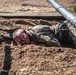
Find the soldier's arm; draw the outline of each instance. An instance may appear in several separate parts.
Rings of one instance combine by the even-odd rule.
[[[2,42],[8,40],[13,40],[13,34],[12,33],[8,33],[6,34],[1,34],[0,37],[0,42]]]
[[[20,29],[19,28],[16,28],[12,29],[7,30],[9,29],[7,29],[3,30],[5,29],[0,29],[2,31],[9,32],[5,34],[1,34],[0,37],[0,42],[2,42],[8,40],[13,40],[13,33],[16,29]]]

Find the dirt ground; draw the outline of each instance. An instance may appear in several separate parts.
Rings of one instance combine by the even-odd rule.
[[[33,44],[20,46],[21,45],[16,45],[16,43],[12,41],[8,40],[9,41],[2,42],[0,45],[0,75],[76,75],[76,49],[71,46],[71,44],[68,45],[70,46],[65,45],[64,47],[47,47],[36,45]],[[3,0],[3,1],[1,0],[0,7],[0,11],[3,12],[24,12],[22,11],[27,12],[25,11],[30,12],[38,12],[36,11],[40,12],[40,10],[44,11],[46,9],[49,10],[47,9],[52,9],[56,10],[53,8],[52,8],[50,4],[45,0],[14,0]],[[1,29],[5,30],[6,29],[8,30],[13,28],[18,27],[25,29],[30,26],[33,26],[41,24],[41,25],[45,25],[45,24],[50,26],[53,25],[54,25],[60,22],[61,21],[55,20],[51,20],[53,21],[38,19],[34,19],[16,18],[18,19],[14,18],[12,19],[11,17],[10,19],[4,18],[0,18],[0,33],[7,33],[1,30]],[[65,6],[68,6],[66,5],[71,4],[72,0],[67,0],[67,2],[63,0],[58,0],[59,2]],[[35,11],[34,9],[35,7]],[[44,10],[43,9],[44,7]],[[27,9],[29,10],[26,10]]]
[[[48,1],[49,0],[0,0],[0,12],[7,12],[5,13],[10,12],[31,12],[29,11],[34,12],[44,12],[47,13],[45,12],[57,11],[53,8],[52,7]],[[70,7],[69,6],[71,7],[72,3],[73,5],[74,3],[73,4],[74,0],[58,0],[58,2],[66,7]]]

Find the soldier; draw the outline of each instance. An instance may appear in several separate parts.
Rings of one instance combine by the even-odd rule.
[[[74,28],[73,25],[69,24],[71,23],[67,21],[63,21],[65,22],[55,25],[51,26],[45,25],[38,25],[33,27],[29,27],[27,30],[21,29],[16,29],[12,32],[7,34],[4,34],[0,36],[0,40],[1,42],[6,40],[9,39],[16,41],[16,42],[21,44],[21,45],[34,43],[37,44],[42,44],[46,46],[61,46],[61,41],[65,38],[70,40],[68,41],[72,41],[75,46],[76,44],[76,39],[75,34],[76,36],[75,32],[76,33]]]

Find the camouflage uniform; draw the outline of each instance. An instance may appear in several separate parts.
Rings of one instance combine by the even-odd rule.
[[[65,39],[69,39],[69,42],[71,40],[72,41],[74,46],[76,47],[76,31],[74,27],[73,28],[73,24],[72,26],[71,23],[67,21],[63,21],[65,22],[55,25],[51,26],[43,25],[38,25],[33,27],[29,27],[27,30],[27,31],[31,37],[31,40],[37,43],[38,44],[43,44],[47,46],[61,46],[61,40]],[[0,41],[8,40],[9,39],[13,39],[13,34],[12,33],[8,33],[8,34],[1,35],[0,37]]]
[[[53,31],[51,30],[49,26],[45,25],[39,25],[32,27],[28,28],[28,30],[27,31],[34,41],[39,44],[45,44],[47,46],[61,46],[61,45],[55,36]]]
[[[58,40],[62,40],[64,38],[70,41],[72,41],[74,47],[76,47],[76,30],[74,26],[68,21],[65,21],[59,25],[56,35],[58,39]]]
[[[76,31],[74,27],[73,28],[73,24],[72,26],[71,23],[67,21],[63,21],[65,22],[55,25],[51,26],[43,25],[38,25],[33,27],[29,27],[27,31],[28,31],[29,35],[32,37],[35,42],[39,43],[43,44],[42,43],[46,45],[47,46],[61,46],[60,41],[64,39],[68,39],[69,41],[73,41],[73,44],[76,45]]]

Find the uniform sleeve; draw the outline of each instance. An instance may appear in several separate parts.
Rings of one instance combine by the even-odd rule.
[[[9,33],[6,34],[4,34],[0,35],[0,42],[2,42],[8,40],[13,40],[12,32],[11,34]]]
[[[44,43],[48,46],[61,46],[61,44],[60,43],[52,33],[39,33],[42,35],[39,35],[40,39],[40,41]]]

